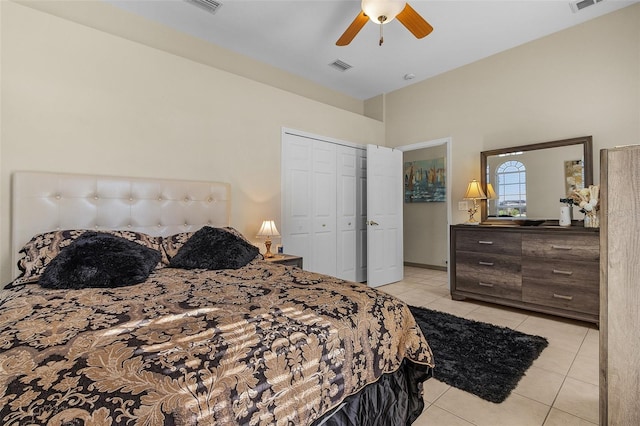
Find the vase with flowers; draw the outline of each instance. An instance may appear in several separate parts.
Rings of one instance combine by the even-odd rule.
[[[598,213],[600,208],[599,203],[599,185],[591,185],[587,188],[577,189],[568,194],[566,198],[560,199],[560,201],[571,206],[575,205],[580,208],[580,212],[584,213],[584,227],[593,228],[599,228],[599,217]]]

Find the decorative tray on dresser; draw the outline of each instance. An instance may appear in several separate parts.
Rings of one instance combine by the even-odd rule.
[[[452,225],[451,230],[451,295],[454,300],[474,299],[596,323],[599,321],[599,233],[597,228],[546,226]]]

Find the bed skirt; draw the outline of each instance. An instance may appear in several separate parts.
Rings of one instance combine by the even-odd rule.
[[[411,425],[420,415],[424,409],[423,390],[423,382],[433,376],[433,370],[429,366],[417,364],[405,359],[397,371],[383,375],[377,382],[368,385],[360,392],[346,398],[341,405],[315,422],[312,426],[355,426],[368,425],[373,426],[402,425]]]

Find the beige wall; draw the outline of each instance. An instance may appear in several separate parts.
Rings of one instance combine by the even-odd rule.
[[[116,175],[226,181],[231,183],[233,200],[232,225],[252,238],[264,217],[280,218],[280,148],[281,128],[286,127],[357,143],[384,144],[384,127],[382,122],[224,71],[11,2],[1,1],[2,60],[0,166],[0,225],[1,283],[9,282],[10,176],[15,170],[35,170]]]
[[[154,48],[158,49],[259,82],[313,99],[323,103],[361,114],[364,109],[363,101],[341,93],[275,67],[231,51],[198,38],[172,29],[164,25],[125,11],[101,0],[11,0],[62,18],[74,22]],[[364,115],[369,116],[365,111]]]
[[[640,143],[640,3],[627,8],[410,86],[386,95],[385,106],[386,141],[388,146],[399,146],[452,136],[452,161],[454,165],[452,206],[461,200],[469,180],[480,177],[479,154],[483,150],[590,135],[594,141],[594,179],[599,180],[599,149],[624,144]],[[466,219],[466,213],[453,208],[453,223],[463,223]]]
[[[404,203],[403,208],[404,243],[404,262],[429,266],[446,267],[448,258],[447,245],[448,230],[447,225],[447,202],[430,202],[426,203]],[[446,145],[437,146],[404,152],[403,157],[404,162],[434,159],[446,157]],[[448,171],[445,180],[450,178]]]
[[[451,136],[454,168],[452,206],[461,200],[468,180],[479,177],[479,152],[488,149],[588,135],[594,135],[595,178],[599,175],[597,160],[600,148],[640,142],[640,4],[550,36],[361,104],[295,81],[294,89],[282,83],[286,78],[274,70],[268,70],[269,79],[259,82],[250,74],[237,75],[248,60],[229,54],[223,56],[228,68],[217,62],[218,49],[199,56],[204,46],[197,41],[137,19],[134,26],[96,23],[84,2],[41,2],[42,9],[49,3],[78,4],[82,13],[66,19],[11,2],[0,1],[1,36],[0,163],[0,277],[3,284],[9,279],[9,193],[11,172],[26,169],[137,176],[230,181],[234,190],[233,225],[251,236],[265,216],[280,217],[280,132],[282,126],[354,142],[399,146]],[[384,115],[385,122],[364,118],[359,112]],[[455,224],[466,220],[466,213],[453,210]]]

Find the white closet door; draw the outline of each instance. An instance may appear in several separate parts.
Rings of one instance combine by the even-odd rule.
[[[305,269],[338,277],[349,280],[366,281],[366,153],[365,149],[324,140],[313,137],[284,132],[282,142],[282,241],[286,253],[303,256]]]
[[[313,222],[312,255],[308,269],[309,271],[336,276],[336,151],[336,145],[314,140],[313,145],[312,170],[312,185],[311,189],[312,199],[312,214]]]
[[[367,214],[368,218],[367,251],[367,282],[369,286],[374,287],[402,280],[403,276],[403,190],[402,151],[371,145],[367,145]]]
[[[337,245],[336,249],[337,259],[337,277],[355,282],[356,278],[358,224],[357,205],[358,164],[356,148],[339,145],[337,149]]]
[[[356,149],[357,164],[356,167],[357,178],[356,187],[356,203],[357,225],[356,260],[356,282],[363,282],[367,280],[367,200],[366,196],[367,192],[367,162],[366,151],[362,149]]]
[[[312,232],[313,226],[312,203],[312,164],[313,146],[308,139],[289,134],[284,134],[282,142],[282,169],[283,207],[281,228],[283,248],[286,253],[302,256],[307,270],[313,257],[312,252]]]

